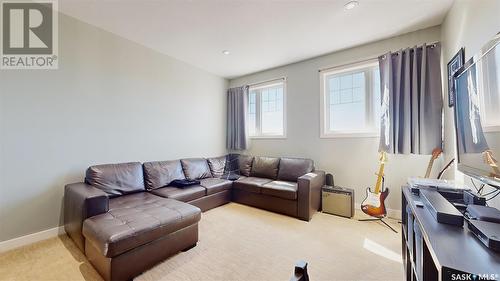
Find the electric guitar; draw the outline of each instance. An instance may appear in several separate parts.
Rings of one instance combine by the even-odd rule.
[[[440,148],[436,148],[432,151],[432,155],[427,168],[424,178],[429,178],[433,165],[434,161],[439,157],[442,152],[442,149]]]
[[[384,189],[384,167],[387,160],[386,153],[384,152],[380,152],[380,159],[379,157],[380,167],[377,175],[377,179],[374,191],[373,192],[369,186],[366,190],[366,197],[361,204],[361,208],[363,212],[370,216],[378,218],[382,218],[386,216],[385,200],[389,193],[389,189],[387,188]]]

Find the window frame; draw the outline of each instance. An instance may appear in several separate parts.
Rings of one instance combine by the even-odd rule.
[[[278,79],[274,79],[266,82],[256,84],[249,86],[248,94],[247,99],[248,101],[247,106],[247,112],[249,105],[249,97],[252,90],[256,90],[266,88],[282,84],[283,88],[283,134],[262,134],[261,127],[262,129],[262,113],[261,94],[256,95],[256,102],[255,100],[256,108],[256,133],[258,134],[252,136],[249,132],[249,139],[286,139],[287,137],[287,100],[287,86],[286,79],[282,78]]]
[[[320,75],[320,138],[380,138],[380,133],[375,122],[378,122],[373,117],[375,109],[373,106],[374,101],[373,90],[373,86],[365,87],[365,121],[373,129],[361,130],[341,130],[334,131],[330,129],[330,114],[329,105],[327,102],[328,97],[326,91],[329,87],[325,84],[328,83],[327,77],[334,75],[348,74],[364,70],[369,74],[365,76],[365,85],[373,85],[373,68],[378,66],[378,60],[375,59],[358,63],[354,63],[342,66],[330,68],[326,70],[320,70],[319,77]]]

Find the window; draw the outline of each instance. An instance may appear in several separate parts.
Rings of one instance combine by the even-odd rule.
[[[285,137],[285,113],[284,109],[285,93],[285,85],[283,80],[275,80],[275,81],[250,87],[249,91],[248,106],[248,119],[249,133],[250,137]]]
[[[473,81],[477,81],[477,85],[476,94],[479,98],[480,106],[479,110],[483,129],[486,132],[500,132],[500,113],[498,109],[500,105],[500,83],[496,82],[500,80],[500,53],[497,48],[493,48],[476,63],[475,77],[471,77]]]
[[[363,64],[353,65],[344,68],[325,71],[320,73],[321,87],[321,137],[363,137],[378,136],[380,109],[380,80],[378,62],[372,62]]]

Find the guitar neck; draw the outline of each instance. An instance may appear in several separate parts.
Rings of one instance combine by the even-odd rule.
[[[381,190],[381,186],[383,181],[384,171],[384,163],[381,163],[380,166],[379,170],[376,184],[375,189],[375,193],[379,193]]]
[[[430,160],[426,171],[425,178],[429,178],[431,171],[433,166],[434,158],[430,158],[432,159]]]

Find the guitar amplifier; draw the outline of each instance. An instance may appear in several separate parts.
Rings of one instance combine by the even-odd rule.
[[[325,213],[351,218],[354,216],[354,190],[349,188],[345,188],[336,186],[324,186],[322,189],[322,211]]]

